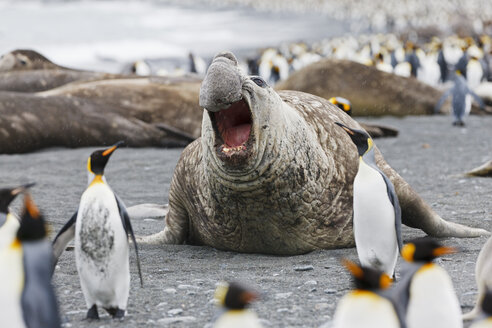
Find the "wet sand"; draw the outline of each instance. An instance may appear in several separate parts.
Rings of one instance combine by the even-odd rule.
[[[64,327],[203,327],[211,322],[216,312],[212,299],[216,283],[222,279],[243,281],[257,288],[265,296],[253,306],[266,327],[318,327],[330,321],[338,301],[350,288],[350,278],[340,264],[341,256],[357,260],[356,249],[322,250],[299,256],[280,257],[219,251],[212,248],[182,245],[158,246],[141,245],[140,250],[145,288],[140,288],[133,252],[131,256],[132,283],[127,316],[123,322],[114,321],[101,311],[101,320],[97,322],[82,321],[85,316],[86,309],[76,270],[74,253],[67,251],[61,256],[53,281],[57,289]],[[492,118],[472,116],[467,119],[465,128],[451,127],[451,118],[447,116],[425,117],[397,118],[359,118],[364,122],[388,125],[401,130],[397,138],[375,140],[386,159],[444,219],[490,230],[492,217],[492,178],[467,178],[461,174],[492,157]],[[77,208],[79,199],[86,186],[86,160],[94,148],[76,149],[52,149],[30,154],[0,156],[0,180],[2,187],[32,180],[38,183],[33,189],[33,197],[52,226],[52,238]],[[144,203],[166,203],[171,176],[182,149],[171,150],[146,148],[142,149],[121,149],[115,152],[106,169],[107,181],[129,206]],[[451,274],[463,311],[471,310],[475,297],[474,267],[476,258],[487,237],[471,239],[445,238],[443,243],[461,248],[461,253],[448,256],[438,262]],[[136,234],[145,235],[160,231],[164,224],[162,220],[132,220]],[[403,241],[425,235],[421,231],[403,227]],[[16,200],[14,208],[18,208],[20,201]]]

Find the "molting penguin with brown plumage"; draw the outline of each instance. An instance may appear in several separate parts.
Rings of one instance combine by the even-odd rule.
[[[128,237],[131,237],[135,248],[137,265],[141,283],[143,285],[137,246],[129,217],[124,204],[108,185],[103,175],[105,167],[110,157],[117,148],[124,143],[120,142],[107,149],[99,150],[92,153],[87,164],[89,186],[83,194],[77,211],[58,234],[53,243],[53,249],[57,259],[69,241],[75,236],[75,252],[77,268],[82,289],[88,310],[87,319],[99,319],[98,307],[102,307],[114,318],[122,319],[125,315],[129,292],[130,283],[129,260],[129,248]]]

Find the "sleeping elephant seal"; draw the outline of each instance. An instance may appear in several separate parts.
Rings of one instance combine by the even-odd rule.
[[[55,64],[43,55],[33,50],[23,49],[18,49],[3,55],[0,59],[0,90],[4,91],[27,92],[37,92],[52,89],[71,82],[78,81],[88,81],[121,78],[125,76],[121,75],[99,72],[95,72],[72,69]]]
[[[260,78],[242,75],[233,53],[220,53],[214,59],[201,86],[199,103],[204,109],[201,137],[186,147],[175,169],[169,192],[169,209],[164,230],[154,235],[140,238],[141,242],[176,244],[184,243],[208,245],[223,250],[275,254],[302,254],[313,250],[354,246],[352,227],[352,187],[358,166],[358,152],[347,133],[334,123],[340,122],[352,128],[361,129],[360,125],[326,100],[306,93],[291,91],[277,93]],[[402,209],[403,223],[419,228],[434,236],[448,236],[471,237],[487,234],[485,230],[470,228],[443,220],[420,198],[402,178],[387,165],[377,149],[377,163],[395,185]]]

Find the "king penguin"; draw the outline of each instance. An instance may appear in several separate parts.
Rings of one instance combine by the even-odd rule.
[[[17,328],[54,328],[61,327],[56,297],[51,282],[51,273],[53,257],[50,243],[46,236],[45,222],[38,209],[27,193],[24,199],[24,208],[19,228],[15,238],[10,245],[0,250],[0,308],[2,312],[2,327]]]
[[[261,326],[257,314],[247,308],[250,303],[258,299],[258,294],[250,289],[236,282],[229,283],[221,283],[217,288],[215,294],[215,299],[219,306],[223,307],[223,311],[214,323],[213,328],[227,328],[231,327],[238,328],[260,328]]]
[[[478,256],[475,267],[475,277],[478,290],[478,294],[476,303],[474,308],[463,316],[463,320],[468,320],[473,319],[477,316],[480,311],[480,304],[481,304],[487,289],[487,288],[492,289],[492,237],[489,238],[484,245],[481,250]]]
[[[329,99],[329,103],[330,102],[341,109],[350,116],[351,116],[351,109],[352,107],[350,102],[348,99],[341,97],[333,97]]]
[[[470,327],[471,328],[492,328],[492,290],[486,290],[485,294],[481,303],[481,312],[478,317],[473,323]]]
[[[56,237],[53,243],[55,257],[59,256],[69,241],[75,236],[75,249],[76,263],[82,289],[88,310],[86,319],[99,319],[98,306],[102,307],[114,318],[120,319],[124,317],[129,295],[130,278],[129,265],[129,250],[128,235],[132,238],[135,248],[137,265],[142,287],[143,285],[138,250],[130,220],[124,204],[108,185],[104,176],[104,169],[111,155],[123,142],[119,142],[110,148],[93,152],[89,158],[87,164],[89,186],[82,195],[78,210],[61,230]]]
[[[401,211],[396,193],[393,184],[378,167],[375,161],[374,147],[372,138],[364,131],[351,129],[340,123],[335,123],[346,131],[356,146],[359,154],[359,168],[353,183],[353,227],[356,246],[359,259],[362,265],[386,272],[390,276],[394,277],[395,268],[399,251],[402,245],[401,230]]]
[[[6,188],[0,189],[0,250],[4,247],[9,246],[15,238],[18,229],[20,224],[19,219],[14,213],[10,212],[9,207],[10,203],[14,200],[17,195],[24,191],[28,188],[34,185],[33,183],[24,185],[12,188]]]
[[[402,316],[398,313],[390,297],[385,293],[391,284],[391,279],[386,273],[369,267],[360,266],[348,260],[342,261],[352,275],[355,285],[355,289],[343,297],[338,304],[334,315],[333,328],[358,328],[362,327],[367,328],[382,328],[405,327],[405,323]]]
[[[483,102],[479,96],[468,87],[467,82],[463,76],[461,75],[460,71],[456,71],[454,79],[454,86],[447,90],[439,100],[434,109],[434,113],[438,113],[441,107],[449,96],[452,95],[452,112],[454,117],[453,126],[465,126],[463,119],[470,113],[472,100],[472,95],[479,105],[482,110],[483,110],[485,106]]]
[[[461,308],[452,284],[450,277],[444,269],[432,262],[437,257],[455,252],[455,248],[443,246],[433,239],[425,237],[406,244],[402,250],[402,257],[408,262],[402,269],[402,277],[395,292],[398,303],[406,309],[406,320],[408,328],[462,328]]]

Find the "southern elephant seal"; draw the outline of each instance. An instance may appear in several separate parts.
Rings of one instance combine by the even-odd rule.
[[[47,90],[76,81],[85,81],[121,78],[125,76],[101,72],[93,72],[73,69],[57,65],[41,54],[33,50],[23,49],[18,49],[5,54],[0,59],[0,90],[6,91],[25,92],[35,92]]]
[[[24,93],[0,91],[0,135],[3,141],[0,145],[0,154],[23,153],[50,147],[77,147],[107,145],[123,139],[130,147],[184,147],[200,135],[200,124],[201,112],[197,100],[200,86],[199,82],[176,82],[139,78],[70,83],[64,86],[47,91],[36,93]]]
[[[287,80],[281,82],[274,87],[279,90],[296,90],[310,93],[328,99],[335,95],[349,99],[352,104],[352,116],[371,116],[392,115],[396,116],[417,115],[428,115],[433,114],[435,105],[441,96],[441,91],[414,78],[408,78],[389,73],[383,72],[374,67],[366,66],[362,64],[347,60],[324,59],[293,73]],[[449,113],[449,106],[447,105],[443,108],[443,112]],[[473,105],[472,113],[478,112],[478,108]]]
[[[209,68],[200,90],[200,104],[204,109],[201,138],[196,140],[185,148],[176,167],[170,188],[169,209],[164,230],[156,234],[140,238],[141,242],[176,244],[185,243],[202,244],[225,250],[275,254],[302,254],[313,250],[354,246],[352,226],[352,185],[357,172],[358,152],[346,132],[333,123],[340,122],[351,128],[362,129],[358,123],[323,98],[296,91],[284,91],[277,93],[260,78],[242,75],[233,53],[219,53]],[[467,227],[441,219],[384,160],[376,148],[376,162],[394,184],[401,204],[403,221],[406,225],[419,228],[434,236],[472,237],[487,234],[485,230]]]

